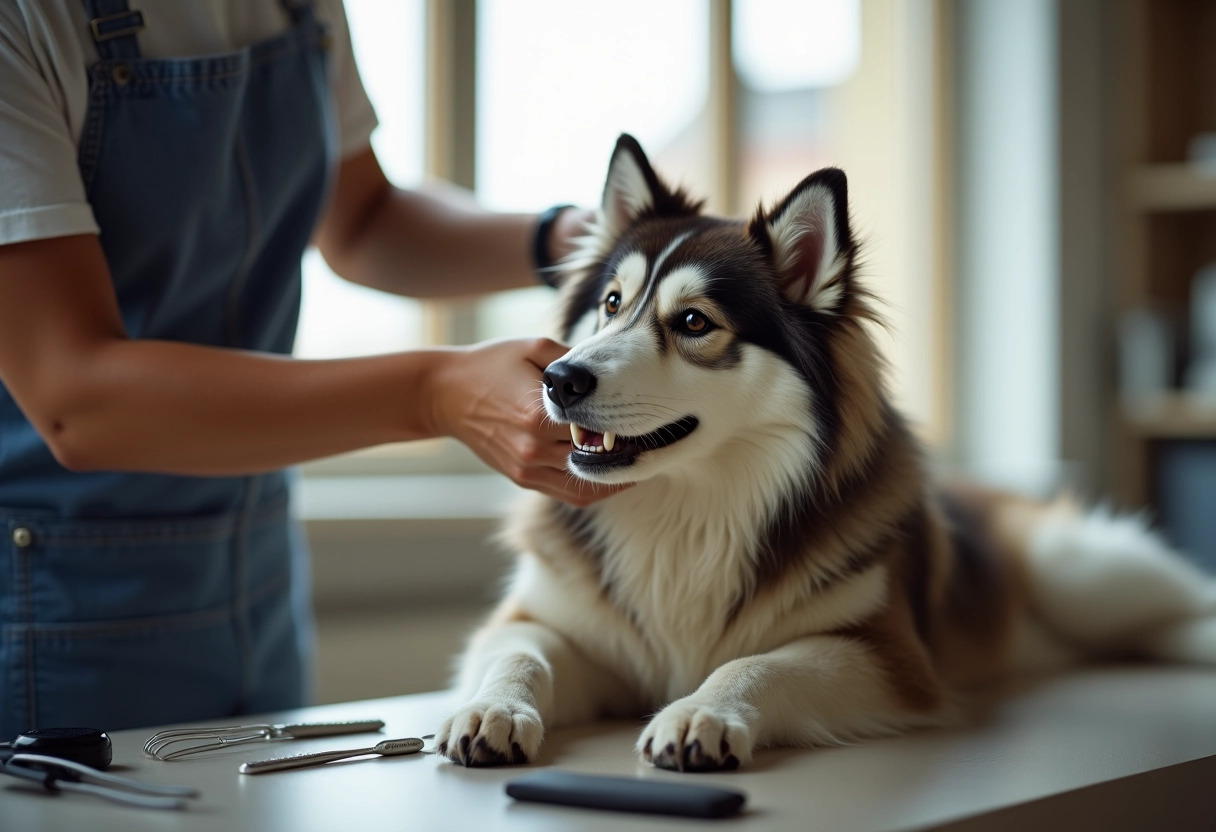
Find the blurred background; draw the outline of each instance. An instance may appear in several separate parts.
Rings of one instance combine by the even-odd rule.
[[[991,483],[1047,494],[1065,488],[1124,509],[1146,509],[1171,542],[1216,569],[1216,129],[1216,4],[1210,0],[620,0],[610,5],[539,0],[345,0],[357,59],[381,123],[372,141],[389,178],[406,187],[437,178],[470,188],[492,209],[538,211],[555,203],[598,204],[610,151],[620,131],[633,132],[666,177],[708,199],[710,211],[741,216],[779,198],[808,173],[830,163],[848,171],[855,228],[866,242],[865,277],[886,303],[891,390],[941,464]],[[320,648],[320,702],[434,689],[445,685],[452,657],[493,602],[510,560],[489,539],[517,490],[455,443],[429,442],[380,448],[304,466],[299,508],[313,545]],[[340,282],[309,252],[299,356],[330,357],[549,332],[552,291],[541,287],[474,302],[424,305]]]

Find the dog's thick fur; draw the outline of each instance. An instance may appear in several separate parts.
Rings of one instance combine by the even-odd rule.
[[[1015,671],[1057,667],[1090,655],[1116,653],[1216,664],[1216,584],[1158,543],[1139,520],[931,481],[916,441],[883,392],[881,361],[868,326],[875,317],[855,274],[857,247],[848,222],[845,174],[820,170],[748,223],[711,218],[656,176],[637,142],[623,135],[612,157],[600,217],[564,284],[564,336],[592,331],[546,373],[546,407],[552,420],[575,424],[570,471],[586,480],[638,484],[588,508],[576,509],[536,496],[509,523],[508,539],[520,556],[508,597],[467,649],[458,684],[467,702],[437,734],[441,753],[468,766],[536,760],[545,730],[601,716],[654,714],[636,746],[644,759],[664,768],[703,770],[745,766],[759,746],[828,744],[933,725],[955,718],[961,690]]]

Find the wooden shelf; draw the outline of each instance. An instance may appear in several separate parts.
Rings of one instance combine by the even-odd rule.
[[[1123,420],[1128,427],[1145,439],[1216,439],[1216,393],[1204,395],[1187,392],[1174,392],[1123,403],[1121,410]]]
[[[1110,215],[1106,241],[1111,251],[1112,297],[1118,313],[1145,307],[1167,309],[1182,320],[1189,319],[1196,274],[1216,259],[1216,165],[1209,160],[1189,162],[1196,137],[1216,132],[1216,70],[1211,44],[1216,41],[1216,3],[1209,0],[1113,0],[1097,4],[1112,14],[1110,52],[1103,71],[1109,78],[1110,117],[1106,124],[1111,140],[1108,158],[1120,164],[1108,183],[1119,208]],[[1216,394],[1201,395],[1174,389],[1167,394],[1117,405],[1113,417],[1117,425],[1111,436],[1110,467],[1118,500],[1129,506],[1166,499],[1157,465],[1162,443],[1216,441]],[[1179,540],[1180,544],[1216,556],[1216,538]]]
[[[1202,168],[1185,163],[1140,165],[1131,169],[1126,176],[1125,184],[1127,205],[1140,210],[1162,212],[1216,209],[1216,169]]]

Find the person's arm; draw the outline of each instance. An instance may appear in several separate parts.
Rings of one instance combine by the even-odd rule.
[[[450,186],[416,190],[397,189],[386,178],[371,148],[346,158],[340,166],[334,195],[313,239],[332,270],[348,280],[385,291],[422,298],[467,295],[538,285],[531,254],[537,217],[532,214],[495,213],[479,208],[468,193]],[[552,228],[549,251],[554,261],[571,252],[593,212],[575,209],[562,212]]]
[[[358,359],[307,361],[166,341],[129,339],[125,333],[105,260],[96,236],[80,235],[0,246],[0,378],[61,463],[75,470],[116,469],[198,475],[245,474],[386,442],[444,435],[455,436],[516,482],[572,503],[583,504],[602,494],[575,482],[564,469],[569,446],[568,433],[548,423],[539,407],[541,369],[566,351],[562,345],[543,339],[500,342],[476,348],[436,349]]]

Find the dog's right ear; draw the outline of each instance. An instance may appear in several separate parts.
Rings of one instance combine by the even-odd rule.
[[[691,201],[682,190],[669,188],[656,174],[637,140],[629,134],[622,134],[618,139],[610,163],[601,206],[601,232],[609,239],[614,239],[632,223],[643,216],[685,216],[699,213],[702,203]]]

